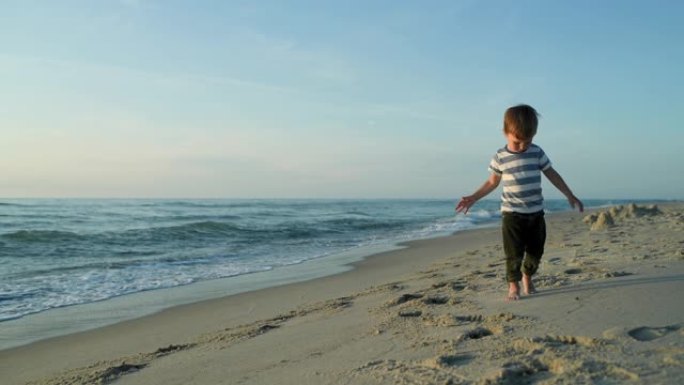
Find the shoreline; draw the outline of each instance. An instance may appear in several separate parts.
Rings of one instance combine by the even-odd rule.
[[[147,316],[177,306],[214,299],[250,291],[297,282],[302,282],[344,272],[355,268],[355,263],[382,253],[406,247],[412,242],[452,236],[460,232],[492,227],[499,225],[499,218],[494,218],[491,222],[480,224],[472,228],[451,233],[434,234],[429,237],[391,243],[384,243],[354,248],[331,255],[290,265],[281,266],[274,269],[215,279],[198,281],[190,284],[126,294],[94,302],[59,307],[0,322],[0,351],[22,346],[47,339],[104,327],[117,323]],[[546,215],[568,214],[570,210],[550,213]]]
[[[302,257],[299,261],[284,261],[282,265],[276,259],[259,262],[249,265],[246,273],[220,278],[202,279],[200,273],[194,282],[163,288],[156,288],[130,293],[110,293],[111,297],[78,304],[68,304],[42,310],[46,305],[39,304],[33,309],[33,302],[25,305],[16,301],[16,307],[23,309],[13,313],[11,306],[15,306],[12,298],[5,304],[10,306],[9,314],[21,314],[25,309],[39,310],[31,313],[4,320],[0,324],[0,350],[20,346],[43,339],[105,326],[122,321],[142,317],[170,307],[272,286],[276,286],[291,282],[302,281],[338,273],[351,268],[351,263],[380,252],[400,248],[399,244],[411,240],[449,235],[449,231],[433,229],[424,233],[413,228],[391,237],[380,236],[379,240],[350,244],[348,249],[342,249],[330,254],[330,250],[321,249],[315,258]],[[218,200],[226,207],[232,207],[233,200]],[[74,296],[66,301],[57,301],[62,303],[77,302],[71,298],[77,298],[79,291],[75,290]],[[189,202],[189,204],[202,206],[207,201]],[[8,295],[17,292],[21,294],[22,290],[13,290],[11,285]],[[124,285],[120,280],[114,279],[113,285]],[[17,259],[17,264],[21,263],[21,259]],[[18,288],[24,288],[18,282]],[[279,250],[273,249],[276,254]],[[149,278],[154,281],[153,275]]]
[[[191,284],[127,294],[100,301],[56,308],[1,322],[0,327],[0,351],[28,345],[43,340],[96,329],[148,316],[172,308],[185,305],[298,282],[302,282],[337,274],[353,269],[353,263],[378,253],[402,248],[400,245],[387,245],[369,246],[358,250],[352,250],[297,264],[289,265],[270,270],[196,282]]]
[[[497,226],[458,232],[449,236],[407,242],[402,249],[373,254],[351,264],[348,271],[309,280],[177,306],[143,317],[92,330],[52,338],[0,351],[0,371],[7,372],[11,384],[46,378],[46,383],[60,383],[52,381],[94,363],[121,362],[121,357],[140,357],[160,349],[175,347],[166,360],[166,353],[143,365],[139,374],[122,375],[119,381],[135,383],[151,383],[145,373],[159,375],[156,366],[193,352],[200,345],[225,342],[225,330],[239,334],[239,330],[250,325],[258,325],[257,334],[244,336],[245,345],[262,339],[256,337],[272,330],[296,349],[307,342],[295,342],[302,335],[283,332],[286,323],[312,322],[325,330],[321,322],[337,322],[345,329],[361,321],[347,319],[341,314],[363,306],[355,302],[370,301],[360,314],[373,314],[387,310],[386,301],[419,286],[416,281],[431,280],[433,289],[440,289],[446,271],[457,269],[451,274],[462,276],[463,288],[449,296],[472,295],[448,306],[492,313],[504,308],[513,310],[510,305],[502,303],[506,284],[499,278],[504,273],[497,256],[500,235]],[[546,216],[552,230],[549,241],[548,260],[540,272],[544,279],[538,283],[541,293],[532,301],[522,300],[517,310],[543,313],[548,310],[536,308],[550,297],[573,296],[578,292],[564,292],[566,283],[575,281],[577,290],[588,284],[586,291],[609,289],[591,287],[592,282],[600,279],[587,264],[586,272],[566,273],[553,278],[546,277],[547,269],[554,270],[556,259],[577,259],[581,243],[576,238],[612,235],[590,233],[580,219],[594,209],[582,214],[570,212],[556,213]],[[631,265],[639,274],[616,271],[599,272],[609,279],[626,281],[654,276],[651,281],[633,285],[664,284],[662,268],[649,267],[653,262],[640,261]],[[385,342],[396,322],[410,322],[409,317],[396,318],[395,309],[391,310],[393,317],[376,324],[370,334]],[[681,286],[681,258],[666,261],[672,278],[665,283]],[[673,325],[681,322],[682,310],[675,309],[666,320]],[[296,365],[286,370],[294,375],[294,384],[303,369]],[[669,210],[681,208],[681,203],[658,203]],[[376,376],[376,368],[367,368],[359,374]],[[232,353],[249,355],[252,349],[245,347]],[[357,359],[348,358],[341,367],[354,366]],[[252,376],[257,383],[267,377]],[[192,355],[189,361],[204,360]],[[242,364],[240,373],[250,368]],[[210,373],[221,372],[220,368],[213,368]],[[408,333],[400,327],[399,336]],[[611,248],[610,239],[603,246]],[[427,322],[425,315],[416,317]],[[593,331],[589,338],[599,337]],[[352,343],[345,339],[343,347]],[[573,281],[580,277],[588,280]],[[394,372],[386,367],[382,371]],[[481,261],[480,255],[488,256]]]
[[[418,249],[429,248],[433,240],[447,240],[451,243],[473,246],[480,244],[483,240],[499,234],[499,228],[468,229],[449,236],[406,242],[401,249],[373,254],[350,264],[348,270],[336,274],[214,298],[167,308],[149,315],[93,329],[47,338],[21,346],[0,350],[0,373],[10,368],[17,368],[17,363],[23,363],[26,371],[35,369],[34,360],[47,364],[66,350],[81,362],[87,362],[93,359],[91,352],[97,350],[98,361],[112,355],[125,355],[148,350],[149,346],[173,346],[178,344],[178,335],[199,335],[215,331],[217,321],[236,326],[274,317],[273,316],[310,303],[352,294],[360,287],[370,287],[381,281],[400,275],[409,274],[424,263],[438,259],[442,255],[433,255],[414,264],[408,261]],[[11,358],[15,362],[4,368],[2,363]],[[45,365],[43,369],[56,370],[60,364],[51,366]],[[117,340],[119,336],[125,336],[125,341]],[[394,266],[388,266],[390,262],[394,262]],[[398,258],[404,261],[396,263]],[[202,319],[193,315],[201,315]]]
[[[243,274],[221,278],[199,279],[191,283],[163,288],[156,288],[130,293],[115,294],[111,297],[78,304],[69,304],[46,309],[0,321],[0,350],[20,346],[43,339],[105,326],[122,321],[142,317],[170,307],[233,294],[247,290],[255,290],[270,286],[275,286],[290,282],[303,281],[341,272],[351,268],[351,263],[382,251],[399,248],[401,244],[415,240],[437,238],[454,234],[444,230],[401,239],[387,239],[378,244],[356,247],[320,257],[271,268],[267,266],[263,269]],[[495,216],[488,221],[478,224],[471,228],[495,226],[499,223]],[[556,214],[570,211],[566,209],[552,212]],[[557,203],[563,200],[553,199]],[[489,203],[498,202],[490,199]]]
[[[277,288],[289,285],[308,282],[350,272],[362,266],[365,261],[387,253],[408,248],[415,242],[423,242],[494,227],[498,222],[484,224],[472,229],[462,230],[449,235],[441,235],[389,244],[370,245],[298,264],[283,266],[272,270],[197,282],[192,284],[128,294],[97,302],[61,307],[0,323],[0,329],[4,334],[0,343],[0,352],[28,346],[43,341],[96,330],[113,326],[117,324],[152,316],[158,313],[180,307],[211,301],[219,300],[246,293]],[[133,309],[140,306],[147,308],[143,311]],[[33,337],[24,337],[27,333]]]

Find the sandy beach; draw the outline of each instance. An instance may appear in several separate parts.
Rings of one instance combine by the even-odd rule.
[[[447,237],[411,242],[402,249],[376,255],[356,264],[354,270],[336,275],[172,308],[153,315],[101,328],[0,351],[1,384],[471,384],[614,384],[629,383],[672,384],[684,382],[684,306],[680,296],[684,291],[684,203],[666,203],[653,206],[624,206],[579,213],[560,213],[547,216],[548,236],[545,255],[535,281],[539,293],[511,302],[503,301],[507,290],[499,227],[469,230]]]

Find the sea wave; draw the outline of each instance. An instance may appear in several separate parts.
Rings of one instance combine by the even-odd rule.
[[[336,230],[343,231],[374,230],[391,230],[403,228],[415,222],[411,220],[394,220],[390,221],[384,220],[378,220],[373,218],[363,217],[345,217],[343,218],[336,218],[322,221],[322,225]]]
[[[42,243],[59,242],[79,240],[83,237],[82,236],[73,232],[54,230],[20,230],[0,235],[0,238],[7,240],[18,242],[37,242]]]

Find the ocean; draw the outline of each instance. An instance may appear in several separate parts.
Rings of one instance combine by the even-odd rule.
[[[478,202],[467,216],[454,214],[454,200],[178,200],[130,199],[108,200],[64,199],[0,199],[0,330],[3,323],[54,309],[105,301],[132,294],[195,284],[211,280],[238,278],[249,281],[249,274],[271,271],[275,274],[288,266],[303,265],[353,251],[360,255],[375,249],[411,240],[447,235],[459,231],[498,223],[499,202],[494,200]],[[546,200],[548,212],[566,211],[570,209],[565,200]],[[584,203],[594,207],[626,203],[618,200],[593,200]]]

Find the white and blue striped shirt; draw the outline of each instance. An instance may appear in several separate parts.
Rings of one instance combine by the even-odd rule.
[[[551,167],[551,162],[539,146],[532,144],[523,152],[519,153],[510,152],[506,146],[498,150],[489,165],[489,171],[502,176],[503,188],[501,210],[503,212],[534,213],[543,210],[543,200],[541,184],[541,172]]]

